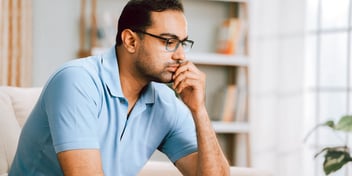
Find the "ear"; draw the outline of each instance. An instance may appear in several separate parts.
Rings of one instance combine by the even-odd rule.
[[[122,31],[121,36],[123,46],[125,47],[128,52],[134,53],[136,50],[138,40],[136,39],[138,39],[138,35],[136,33],[129,29],[126,29]]]

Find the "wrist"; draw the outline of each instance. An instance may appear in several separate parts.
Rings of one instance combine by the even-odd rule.
[[[203,106],[196,109],[192,110],[191,111],[191,112],[193,116],[193,117],[196,121],[196,119],[201,119],[206,118],[206,119],[208,118],[208,114],[207,110],[205,106]]]

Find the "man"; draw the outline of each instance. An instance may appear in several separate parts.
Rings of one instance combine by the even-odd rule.
[[[194,41],[188,40],[187,31],[187,25],[182,5],[178,0],[131,0],[125,7],[119,19],[116,46],[103,55],[90,57],[69,62],[59,69],[49,80],[45,86],[39,100],[27,121],[22,131],[17,152],[9,175],[100,175],[123,176],[136,175],[147,161],[156,149],[166,154],[169,158],[184,175],[229,175],[229,166],[220,148],[210,122],[205,106],[205,75],[185,58],[185,51],[192,47]],[[164,84],[173,82],[172,88],[180,95],[182,102],[176,97],[174,91]]]

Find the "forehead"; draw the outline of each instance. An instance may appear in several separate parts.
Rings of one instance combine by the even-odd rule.
[[[158,12],[152,12],[151,14],[152,26],[148,28],[150,29],[147,31],[152,31],[159,34],[163,33],[167,33],[174,34],[181,38],[186,37],[187,35],[187,22],[185,17],[183,13],[178,11],[172,10],[166,10],[168,11]]]

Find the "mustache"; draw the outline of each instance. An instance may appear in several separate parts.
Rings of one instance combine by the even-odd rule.
[[[177,60],[173,62],[169,62],[165,65],[170,66],[179,66],[183,63],[186,62],[181,60]]]
[[[181,64],[185,62],[185,60],[177,60],[176,63]]]

